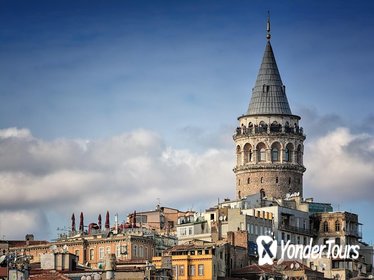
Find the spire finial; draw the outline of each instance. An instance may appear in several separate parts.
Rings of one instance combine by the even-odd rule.
[[[266,37],[269,42],[271,37],[270,30],[270,12],[268,11],[267,26],[267,35]]]

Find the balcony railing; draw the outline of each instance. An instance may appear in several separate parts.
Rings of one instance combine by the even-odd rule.
[[[279,224],[278,229],[281,230],[287,231],[300,234],[309,235],[313,235],[313,234],[312,230],[289,225],[287,224]]]
[[[265,134],[269,134],[267,133],[274,134],[291,134],[303,136],[303,128],[298,126],[294,127],[284,127],[283,131],[281,127],[270,127],[268,130],[268,127],[259,126],[256,126],[252,127],[237,127],[235,132],[234,137],[243,136],[247,136]]]

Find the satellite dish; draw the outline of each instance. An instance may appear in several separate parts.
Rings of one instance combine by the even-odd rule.
[[[291,263],[290,268],[293,269],[294,267],[294,263]]]
[[[6,258],[6,255],[2,255],[0,258],[0,264],[2,264]]]
[[[223,216],[220,216],[219,219],[221,221],[223,221]]]
[[[96,273],[93,274],[93,279],[96,280],[100,280],[101,278],[100,274]]]
[[[63,247],[63,253],[67,253],[68,251],[68,246],[65,244]]]
[[[317,266],[315,265],[313,265],[312,268],[313,271],[316,271],[317,270]]]
[[[335,277],[336,279],[340,279],[340,274],[336,274]]]
[[[296,263],[295,266],[296,269],[299,269],[300,267],[299,263]]]

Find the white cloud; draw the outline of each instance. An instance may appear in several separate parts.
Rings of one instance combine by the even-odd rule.
[[[325,198],[326,201],[341,202],[356,200],[367,201],[372,201],[374,197],[372,190],[374,183],[374,137],[370,135],[361,133],[355,135],[346,128],[338,128],[321,137],[314,139],[311,143],[307,143],[305,153],[305,164],[307,168],[305,179],[305,187],[306,193],[310,193],[321,198]]]
[[[11,127],[13,128],[0,129],[0,138],[31,138],[31,134],[29,130],[27,129],[19,129],[15,127]]]
[[[23,238],[26,233],[33,232],[40,234],[37,238],[54,238],[56,233],[53,227],[69,225],[72,211],[77,215],[83,210],[87,222],[109,209],[112,213],[118,212],[121,219],[134,210],[148,210],[154,206],[159,197],[163,205],[181,208],[193,207],[207,207],[220,196],[228,196],[233,192],[234,176],[232,172],[233,162],[233,152],[225,150],[210,149],[203,153],[193,153],[187,150],[179,150],[168,147],[158,135],[150,131],[140,130],[101,140],[83,140],[61,139],[46,141],[35,138],[26,130],[13,129],[3,135],[15,135],[16,137],[0,138],[0,194],[0,213],[2,220],[0,235],[5,235],[9,238]],[[42,216],[46,219],[35,219]],[[24,218],[25,226],[21,225]]]

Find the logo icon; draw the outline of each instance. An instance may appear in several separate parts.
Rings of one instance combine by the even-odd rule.
[[[270,236],[258,236],[256,240],[257,246],[258,248],[259,260],[258,264],[261,265],[267,264],[272,265],[277,252],[277,242]]]

